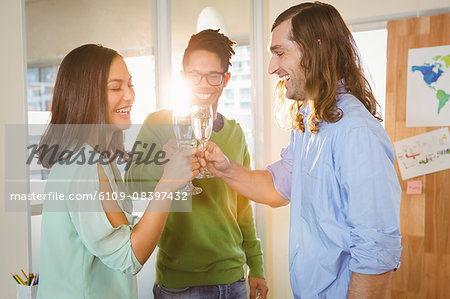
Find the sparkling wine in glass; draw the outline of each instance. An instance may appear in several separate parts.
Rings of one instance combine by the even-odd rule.
[[[200,147],[201,151],[204,151],[207,143],[211,135],[213,126],[213,111],[211,105],[192,105],[192,125],[194,133],[195,139],[200,143]],[[216,177],[208,171],[206,167],[198,174],[197,178],[209,178]]]
[[[173,111],[173,126],[176,139],[179,150],[186,149],[191,149],[197,143],[193,136],[192,120],[192,116],[191,111],[187,110],[181,111]],[[186,193],[189,195],[196,195],[201,193],[202,189],[193,185],[191,180],[187,185],[177,191]]]

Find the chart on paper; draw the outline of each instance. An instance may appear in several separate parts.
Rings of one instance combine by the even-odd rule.
[[[443,128],[401,140],[394,143],[400,171],[403,180],[443,170],[450,168],[450,137],[448,128]]]

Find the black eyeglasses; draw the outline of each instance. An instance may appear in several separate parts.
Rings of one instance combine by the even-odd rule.
[[[189,84],[195,85],[200,84],[202,78],[206,78],[206,81],[212,86],[217,86],[221,85],[224,81],[224,80],[226,73],[215,72],[211,72],[204,74],[197,72],[194,71],[190,72],[183,72],[183,77],[187,80]]]

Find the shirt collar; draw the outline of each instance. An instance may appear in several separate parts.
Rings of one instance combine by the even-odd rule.
[[[301,109],[300,107],[300,112],[306,119],[307,114],[308,116],[311,110],[310,106],[307,104],[305,105],[302,105]],[[305,104],[305,102],[303,103]]]
[[[338,95],[338,99],[335,100],[338,100],[339,98],[339,94],[343,94],[347,93],[347,90],[345,88],[345,81],[342,77],[342,79],[338,81],[338,85],[337,89]],[[306,117],[310,114],[311,110],[310,106],[307,103],[306,105],[302,105],[301,109],[300,107],[300,112],[306,120]]]

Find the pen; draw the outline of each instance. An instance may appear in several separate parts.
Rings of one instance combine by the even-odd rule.
[[[11,273],[10,273],[14,280],[19,284],[21,284],[17,278]]]
[[[30,275],[30,277],[29,286],[33,286],[34,284],[33,285],[35,277],[33,273]]]
[[[21,271],[25,278],[26,283],[28,279],[27,276],[23,270],[22,268]]]
[[[25,284],[19,276],[20,275],[15,274],[16,279],[18,280],[21,285],[25,285]]]

